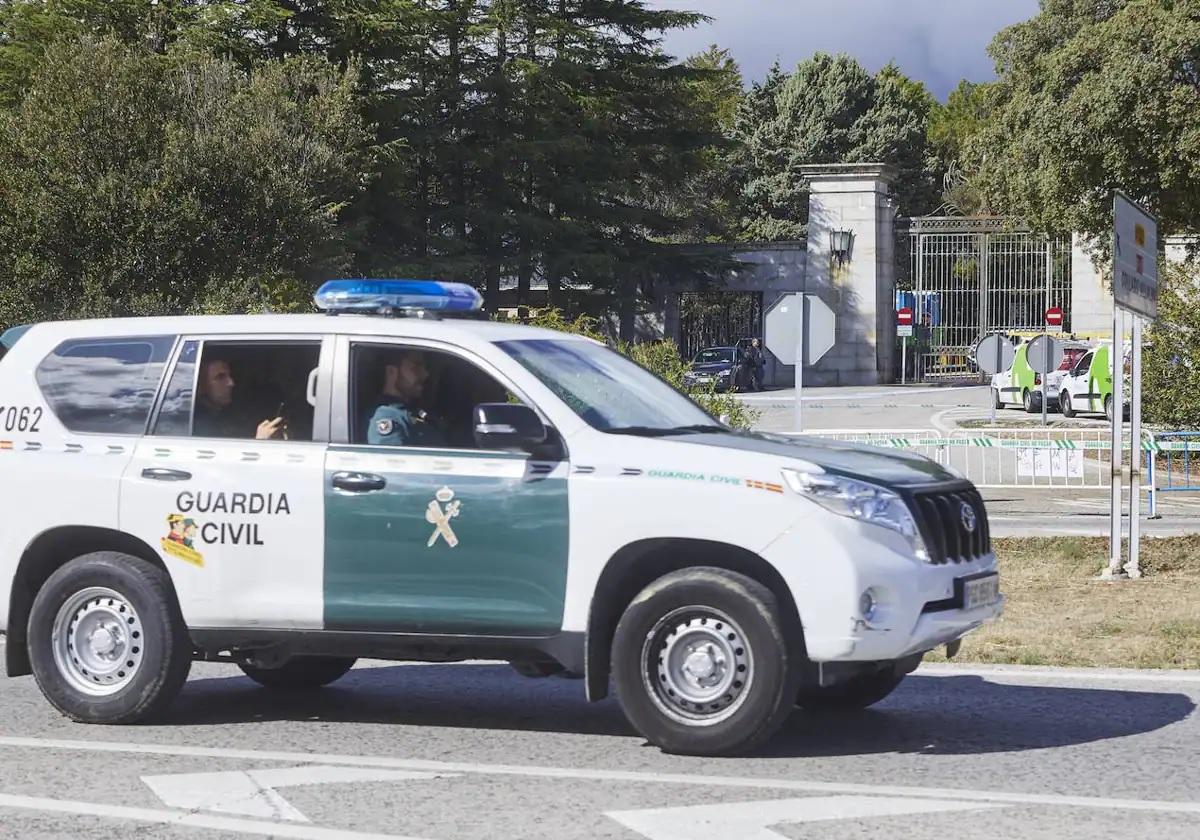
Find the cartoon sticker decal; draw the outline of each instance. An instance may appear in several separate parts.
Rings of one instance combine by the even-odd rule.
[[[198,525],[194,519],[188,518],[178,513],[173,513],[167,516],[168,534],[161,541],[161,545],[164,552],[201,568],[204,566],[203,555],[194,549],[194,543],[198,529]]]
[[[448,546],[452,548],[457,546],[459,540],[450,525],[450,520],[460,514],[461,502],[454,499],[454,491],[445,485],[435,493],[435,500],[429,502],[425,517],[427,521],[435,526],[435,530],[431,535],[427,543],[427,547],[431,547],[435,544],[439,537],[444,538]]]

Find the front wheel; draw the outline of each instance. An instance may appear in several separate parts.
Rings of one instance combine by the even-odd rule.
[[[165,710],[187,679],[192,659],[192,644],[175,599],[168,573],[141,558],[117,552],[95,552],[74,559],[55,571],[36,594],[27,626],[31,668],[43,694],[60,712],[81,723],[128,724],[151,718]]]
[[[264,687],[275,690],[292,691],[320,688],[333,682],[345,675],[356,662],[355,658],[325,656],[298,656],[290,659],[278,668],[259,668],[246,664],[238,665],[244,674]]]
[[[697,755],[729,755],[747,752],[773,735],[791,710],[800,675],[785,636],[778,601],[769,589],[749,577],[719,568],[697,567],[670,573],[648,585],[636,596],[619,621],[613,640],[612,671],[620,704],[633,726],[649,741],[667,752]]]
[[[1063,390],[1060,395],[1060,409],[1063,416],[1067,418],[1071,418],[1075,417],[1076,413],[1071,403],[1071,398],[1069,392],[1065,390]]]
[[[905,674],[897,674],[890,668],[866,674],[858,675],[843,683],[827,687],[812,687],[804,689],[798,697],[797,705],[809,711],[824,712],[854,711],[864,709],[883,700],[897,688],[904,678]]]

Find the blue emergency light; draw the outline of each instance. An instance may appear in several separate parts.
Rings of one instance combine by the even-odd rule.
[[[340,279],[324,282],[313,298],[318,308],[328,313],[394,313],[409,310],[443,312],[472,312],[482,308],[483,299],[477,290],[467,284],[413,279]]]

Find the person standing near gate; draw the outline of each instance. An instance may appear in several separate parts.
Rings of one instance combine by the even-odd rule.
[[[763,377],[765,365],[765,358],[758,338],[753,338],[749,347],[747,348],[744,363],[747,369],[748,377],[747,383],[752,391],[763,391]]]

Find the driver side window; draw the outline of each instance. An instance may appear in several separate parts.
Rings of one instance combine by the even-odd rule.
[[[473,364],[453,354],[397,344],[354,344],[351,351],[350,392],[350,441],[357,444],[454,449],[478,449],[474,432],[474,407],[482,403],[522,403],[506,386]]]
[[[1079,361],[1072,372],[1072,375],[1077,376],[1082,374],[1087,371],[1090,366],[1093,357],[1093,353],[1086,353]]]

